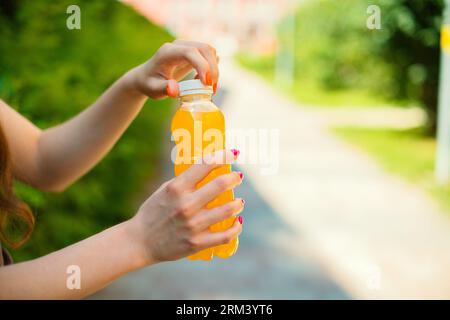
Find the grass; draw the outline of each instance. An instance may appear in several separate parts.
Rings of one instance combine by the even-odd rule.
[[[446,211],[450,212],[450,184],[443,186],[437,185],[434,178],[434,167],[436,144],[436,140],[432,137],[425,135],[422,129],[396,130],[376,129],[345,127],[341,127],[332,129],[336,134],[352,143],[375,158],[387,171],[397,175],[421,187],[431,194]]]
[[[263,56],[247,53],[240,53],[236,55],[236,61],[242,66],[252,72],[256,73],[272,85],[276,87],[282,92],[289,95],[296,101],[301,104],[318,107],[356,107],[377,107],[390,106],[394,105],[400,107],[408,106],[407,102],[399,101],[391,101],[384,99],[378,97],[372,93],[362,89],[354,88],[350,89],[348,88],[340,90],[331,90],[324,88],[318,84],[306,78],[296,78],[294,83],[291,88],[285,88],[275,82],[274,69],[274,60],[273,56]]]
[[[302,104],[312,105],[322,107],[376,107],[392,105],[392,102],[377,98],[377,97],[363,90],[357,89],[335,90],[327,90],[305,79],[297,79],[293,86],[290,90],[284,90],[297,101]]]

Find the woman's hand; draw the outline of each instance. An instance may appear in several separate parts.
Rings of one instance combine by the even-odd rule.
[[[221,175],[198,189],[194,188],[210,171],[222,165],[231,163],[235,158],[231,151],[222,151],[203,158],[202,163],[196,164],[176,178],[164,184],[142,205],[135,217],[75,244],[37,259],[0,268],[0,299],[56,299],[83,298],[97,291],[124,274],[155,263],[182,258],[207,248],[227,243],[239,235],[242,229],[238,218],[228,230],[217,232],[209,232],[209,226],[238,214],[243,208],[243,201],[238,199],[211,209],[205,209],[206,204],[224,192],[240,184],[242,179],[241,174],[234,172]],[[77,266],[82,274],[80,290],[68,290],[68,266]]]
[[[160,47],[151,59],[131,71],[131,82],[133,87],[143,94],[154,99],[160,99],[168,96],[176,98],[179,94],[178,81],[185,77],[192,69],[196,70],[198,78],[206,85],[212,86],[215,93],[219,76],[218,65],[218,59],[215,49],[209,45],[204,43],[189,41],[177,40],[171,43],[166,43]]]
[[[210,171],[225,163],[230,163],[235,159],[232,151],[223,151],[205,157],[203,163],[194,165],[179,176],[163,184],[141,207],[136,216],[129,221],[135,242],[140,245],[147,264],[178,259],[207,248],[227,243],[240,234],[242,227],[238,218],[229,230],[218,232],[209,231],[209,226],[238,214],[243,210],[243,202],[241,198],[211,209],[205,209],[206,204],[214,199],[222,193],[239,185],[242,181],[241,176],[238,172],[233,172],[219,176],[199,189],[195,189],[196,184],[206,177]]]

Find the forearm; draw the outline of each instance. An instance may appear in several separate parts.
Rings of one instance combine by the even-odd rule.
[[[126,273],[137,269],[149,263],[143,259],[142,250],[134,240],[129,224],[125,222],[71,246],[37,259],[0,268],[0,299],[77,299],[85,297],[99,290],[118,277]],[[67,268],[72,265],[79,266],[81,279],[81,289],[68,289],[67,280],[71,275],[67,273]]]
[[[56,127],[47,130],[42,133],[38,142],[38,154],[37,158],[39,171],[39,187],[49,190],[59,190],[63,189],[92,168],[113,146],[140,111],[146,99],[144,95],[134,90],[131,82],[133,78],[131,74],[135,71],[131,70],[117,81],[91,106],[72,119]]]

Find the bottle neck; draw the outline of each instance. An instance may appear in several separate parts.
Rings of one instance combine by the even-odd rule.
[[[197,93],[195,94],[191,94],[180,97],[180,101],[183,103],[188,102],[205,101],[210,101],[212,100],[212,96],[211,94]]]

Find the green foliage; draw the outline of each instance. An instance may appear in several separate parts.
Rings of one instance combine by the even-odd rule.
[[[374,1],[362,0],[343,0],[339,1],[321,0],[308,2],[305,6],[301,6],[297,15],[297,47],[296,54],[298,68],[296,72],[298,76],[311,78],[328,90],[347,88],[365,88],[376,94],[392,99],[407,99],[421,102],[430,109],[435,109],[439,59],[439,32],[442,9],[442,1],[428,0],[413,1],[399,0],[378,0]],[[369,30],[366,25],[368,16],[367,9],[370,4],[378,5],[381,10],[381,29]],[[424,91],[430,85],[434,95],[434,99],[429,100]]]
[[[64,0],[60,1],[4,1],[0,6],[0,97],[42,128],[47,128],[73,116],[94,102],[102,92],[126,71],[148,59],[163,42],[172,40],[170,35],[117,1]],[[54,195],[38,192],[18,182],[16,189],[20,196],[30,205],[37,217],[36,229],[27,246],[13,253],[17,260],[32,258],[68,245],[129,217],[133,214],[136,208],[136,196],[156,170],[156,164],[161,151],[161,141],[169,136],[165,131],[170,108],[170,101],[150,102],[104,161],[91,172],[63,193]],[[66,25],[66,9],[72,3],[81,7],[81,30],[67,30]]]
[[[439,73],[440,31],[444,6],[444,0],[380,0],[374,2],[379,4],[384,14],[382,32],[375,37],[374,46],[380,53],[380,57],[390,69],[394,80],[393,92],[396,97],[416,100],[425,108],[429,116],[429,130],[433,134],[435,130]]]
[[[238,62],[242,65],[257,72],[263,76],[267,78],[271,79],[273,76],[275,65],[275,58],[271,55],[262,56],[251,52],[238,52],[235,57]]]
[[[377,64],[376,53],[371,50],[371,32],[365,27],[367,6],[365,1],[344,0],[338,1],[321,0],[307,3],[298,10],[296,20],[297,24],[296,33],[296,75],[302,77],[308,77],[328,90],[334,90],[368,85],[372,83],[371,79],[364,79],[363,74],[379,69],[373,65]]]
[[[392,102],[385,98],[372,94],[363,88],[359,87],[350,87],[343,89],[327,89],[316,80],[305,77],[297,74],[294,84],[291,88],[287,88],[281,85],[277,85],[278,89],[291,96],[296,100],[303,104],[328,107],[368,107],[366,106],[376,107],[390,105]],[[249,52],[240,52],[235,57],[238,62],[246,68],[257,73],[270,83],[274,82],[274,75],[275,61],[273,56],[262,56]],[[395,105],[403,105],[405,101],[395,101]]]
[[[324,98],[322,104],[333,103],[335,92],[352,91],[357,95],[362,96],[354,100],[365,102],[363,91],[377,100],[417,103],[425,107],[429,113],[432,127],[435,120],[439,63],[439,36],[443,4],[442,0],[309,0],[300,5],[296,15],[296,27],[294,36],[287,36],[282,22],[279,29],[279,41],[283,48],[295,48],[295,87],[293,91],[306,102],[322,102],[309,99],[315,97]],[[275,63],[268,63],[268,57],[261,57],[264,63],[258,62],[255,56],[240,56],[241,63],[261,71],[265,75],[273,74]],[[381,10],[381,30],[367,28],[368,10],[369,5],[378,5]],[[306,94],[304,89],[312,90],[313,94]]]

